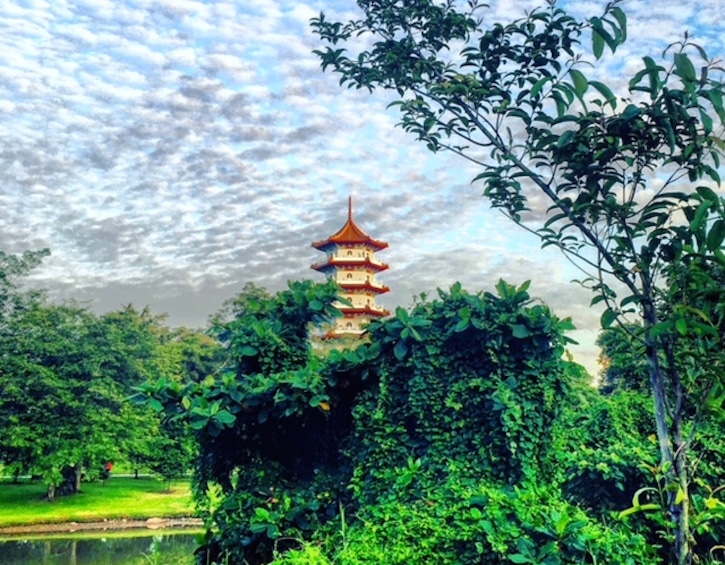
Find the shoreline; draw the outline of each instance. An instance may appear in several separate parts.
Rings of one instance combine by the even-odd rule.
[[[136,530],[160,530],[199,529],[203,527],[203,521],[199,518],[190,518],[149,518],[144,520],[134,519],[117,519],[89,522],[76,522],[33,524],[0,527],[0,537],[9,538],[26,535],[62,534],[67,533]]]

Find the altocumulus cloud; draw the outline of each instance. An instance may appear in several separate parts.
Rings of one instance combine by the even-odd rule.
[[[312,51],[317,45],[307,22],[323,9],[333,17],[348,18],[357,15],[353,0],[117,0],[16,0],[0,5],[0,247],[7,253],[48,246],[54,255],[34,278],[57,296],[89,300],[97,310],[110,310],[130,301],[169,313],[171,323],[197,325],[248,280],[279,290],[288,279],[316,276],[308,268],[317,258],[309,244],[336,231],[345,220],[347,195],[354,195],[358,222],[372,235],[391,242],[383,258],[392,265],[384,280],[395,290],[385,300],[387,306],[409,305],[413,295],[461,280],[470,290],[489,289],[501,277],[516,283],[532,278],[532,292],[581,326],[579,357],[595,370],[593,340],[599,313],[588,310],[588,293],[568,281],[577,276],[556,253],[539,251],[537,242],[490,210],[469,181],[476,173],[468,164],[444,155],[431,155],[395,127],[396,115],[384,109],[390,98],[341,89],[334,76],[322,74]],[[617,78],[644,54],[655,54],[689,28],[712,54],[725,53],[721,0],[661,0],[655,3],[634,0],[628,4],[631,42],[604,62],[601,72],[622,88]],[[491,1],[493,15],[517,17],[540,2]],[[563,2],[579,13],[595,13],[605,2]]]

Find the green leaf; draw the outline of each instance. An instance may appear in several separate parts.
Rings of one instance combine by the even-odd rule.
[[[153,398],[149,398],[147,401],[148,405],[155,411],[158,412],[162,412],[163,410],[163,405],[157,399]]]
[[[725,220],[719,218],[712,226],[707,236],[707,247],[709,251],[714,251],[722,248],[725,239]]]
[[[592,41],[593,53],[596,59],[601,58],[604,48],[604,39],[598,31],[596,27],[592,31]],[[596,18],[591,18],[593,20]]]
[[[678,505],[682,504],[686,497],[685,491],[680,487],[678,485],[678,488],[675,500],[675,504]]]
[[[213,419],[217,421],[221,424],[228,426],[230,426],[236,421],[236,417],[232,414],[226,410],[222,410],[213,415]]]
[[[587,79],[583,73],[575,69],[571,69],[569,73],[573,81],[575,90],[579,98],[582,98],[585,92],[587,91],[589,84]]]
[[[330,399],[327,395],[315,395],[308,402],[309,406],[314,407],[318,407],[321,403],[326,402]]]
[[[676,330],[677,330],[680,335],[685,336],[687,335],[688,330],[687,323],[686,319],[682,318],[678,318],[675,323]]]
[[[408,346],[405,341],[401,339],[396,344],[393,352],[396,358],[400,361],[404,359],[408,351]]]
[[[643,511],[655,510],[659,510],[661,508],[660,505],[651,503],[641,505],[632,507],[623,511],[619,513],[619,518],[623,518],[632,514]]]
[[[520,324],[513,324],[512,327],[512,332],[513,336],[519,339],[523,339],[529,337],[531,333],[528,327]]]
[[[536,82],[533,86],[531,90],[531,97],[534,98],[538,97],[544,85],[553,80],[553,77],[544,77]]]
[[[409,315],[406,309],[402,307],[398,306],[395,311],[395,315],[397,319],[401,321],[403,324],[407,325],[409,320]]]
[[[600,319],[601,327],[605,329],[611,326],[613,322],[617,319],[617,313],[608,307],[602,314]]]
[[[622,41],[626,40],[627,32],[627,18],[625,12],[620,8],[615,6],[611,10],[612,14],[619,24],[622,35]]]
[[[604,102],[612,107],[612,109],[616,109],[616,98],[614,94],[607,86],[602,83],[598,81],[590,81],[589,86],[593,88],[599,92],[604,98]]]
[[[247,345],[241,348],[240,353],[241,356],[253,357],[257,355],[258,353],[258,349],[252,346]]]
[[[693,219],[691,223],[691,228],[693,232],[697,232],[701,228],[711,206],[711,202],[705,201],[698,206],[697,210]]]
[[[191,419],[189,423],[189,424],[192,429],[199,430],[203,429],[207,425],[208,421],[208,419]]]
[[[717,194],[710,188],[706,186],[697,186],[696,190],[703,200],[713,203],[717,203],[720,200]]]
[[[676,74],[681,77],[684,81],[693,82],[697,80],[697,74],[693,64],[685,53],[675,53],[674,57]]]

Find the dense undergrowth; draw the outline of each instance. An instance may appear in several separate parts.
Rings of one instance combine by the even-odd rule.
[[[641,393],[625,390],[606,397],[590,387],[584,369],[565,359],[566,333],[573,325],[528,296],[528,283],[518,288],[500,281],[495,294],[466,292],[458,284],[434,297],[422,296],[409,311],[399,308],[392,318],[371,324],[367,340],[354,349],[316,354],[308,332],[334,313],[335,287],[304,282],[263,300],[249,300],[230,323],[219,326],[219,337],[237,360],[225,375],[185,386],[166,382],[146,390],[164,405],[168,417],[185,421],[195,429],[201,450],[195,477],[196,500],[210,530],[200,560],[236,564],[478,564],[656,564],[668,560],[668,528],[656,510],[658,496],[657,448],[646,398]],[[725,532],[717,518],[723,507],[708,485],[722,476],[723,452],[701,445],[701,486],[693,495],[701,526],[693,530],[701,562],[716,563]]]

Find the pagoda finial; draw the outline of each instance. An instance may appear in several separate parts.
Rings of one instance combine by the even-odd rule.
[[[350,194],[349,198],[348,209],[348,221],[352,221],[352,197]]]

